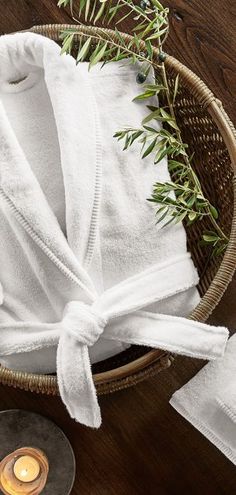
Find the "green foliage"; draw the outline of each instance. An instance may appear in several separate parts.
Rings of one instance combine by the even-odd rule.
[[[150,0],[139,4],[132,0],[76,0],[79,11],[79,16],[83,16],[85,21],[94,25],[99,21],[104,25],[109,26],[111,22],[115,23],[115,38],[107,31],[101,27],[91,34],[80,32],[81,21],[75,18],[73,11],[74,0],[58,0],[58,7],[70,7],[72,19],[78,23],[78,29],[67,29],[61,33],[62,45],[62,53],[70,54],[74,46],[74,42],[77,35],[79,42],[76,59],[77,63],[84,60],[89,60],[89,68],[103,60],[103,64],[113,61],[120,61],[126,59],[126,63],[135,63],[139,60],[143,65],[142,73],[147,75],[152,65],[158,74],[152,84],[142,84],[142,93],[134,97],[134,102],[147,101],[151,98],[161,94],[166,106],[147,106],[149,112],[138,129],[128,128],[116,132],[114,136],[120,141],[124,141],[123,150],[129,149],[135,142],[140,144],[142,159],[152,155],[154,163],[158,164],[164,157],[168,157],[168,166],[172,180],[165,183],[155,183],[150,201],[157,205],[156,215],[158,223],[164,226],[185,220],[188,225],[207,217],[214,230],[204,232],[203,238],[200,242],[211,246],[213,255],[220,255],[227,247],[228,239],[217,222],[218,218],[218,211],[204,195],[200,182],[192,166],[192,158],[188,154],[188,145],[183,142],[180,130],[175,115],[175,104],[179,89],[179,75],[176,76],[172,89],[170,89],[166,73],[165,65],[166,55],[163,51],[163,44],[168,34],[169,25],[168,18],[169,9],[164,7],[158,0]],[[127,41],[126,36],[118,30],[118,25],[127,18],[132,19],[134,25],[132,39]],[[154,57],[154,46],[159,48],[159,57]]]
[[[119,0],[115,2],[111,0],[79,0],[77,3],[79,10],[79,16],[83,15],[86,22],[88,21],[94,25],[99,21],[108,26],[112,20],[116,22],[116,26],[129,16],[136,22],[133,31],[133,39],[128,43],[116,27],[117,41],[113,41],[109,34],[101,30],[95,35],[89,36],[90,42],[94,40],[94,53],[97,49],[96,45],[99,42],[102,55],[104,61],[118,61],[124,58],[130,57],[134,63],[138,60],[150,63],[153,58],[153,51],[152,40],[162,39],[167,35],[168,29],[168,15],[169,9],[162,7],[160,3],[155,0],[150,0],[150,6],[144,11],[141,7],[131,0]],[[69,34],[66,29],[62,34],[63,44],[63,53],[71,53],[73,47],[74,39],[79,30],[74,30]],[[74,17],[73,8],[74,0],[58,0],[58,7],[70,7],[72,17],[80,26],[82,22]],[[143,41],[145,44],[145,54],[140,46]],[[125,7],[128,11],[121,15],[121,13]],[[100,60],[95,57],[96,63]],[[79,61],[84,59],[79,57]],[[87,34],[84,38],[88,38]]]
[[[63,7],[61,6],[66,7],[68,5],[70,5],[71,1],[72,0],[59,0],[57,5],[60,7]]]

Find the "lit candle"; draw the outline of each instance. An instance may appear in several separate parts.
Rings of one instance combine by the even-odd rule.
[[[16,450],[3,459],[0,464],[0,491],[6,495],[39,495],[42,491],[46,483],[49,469],[48,461],[45,455],[41,450],[29,447]]]
[[[29,455],[25,455],[18,458],[15,463],[14,466],[13,470],[15,475],[18,480],[25,482],[31,482],[35,480],[38,476],[40,472],[40,466],[38,461],[33,457]]]

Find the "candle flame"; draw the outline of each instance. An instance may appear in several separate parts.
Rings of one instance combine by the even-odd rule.
[[[28,472],[28,470],[27,469],[23,469],[22,471],[21,469],[21,475],[22,477],[27,476]]]

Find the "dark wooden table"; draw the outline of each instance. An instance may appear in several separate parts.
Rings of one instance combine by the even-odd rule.
[[[59,399],[38,396],[11,389],[0,387],[0,410],[11,408],[23,408],[45,414],[61,426],[71,441],[75,451],[77,462],[77,476],[72,495],[173,495],[182,494],[211,495],[232,494],[236,493],[236,468],[211,444],[169,406],[168,401],[173,392],[190,379],[204,364],[187,358],[178,358],[170,369],[130,390],[117,393],[100,399],[103,417],[103,426],[98,432],[84,428],[70,420]],[[236,16],[236,0],[164,0],[171,10],[170,21],[171,30],[166,49],[198,74],[209,86],[222,101],[232,120],[236,123],[236,36],[235,32]],[[55,0],[0,0],[0,34],[28,28],[34,24],[47,23],[70,22],[69,14],[57,8]],[[233,281],[221,303],[215,311],[211,319],[215,323],[228,325],[232,330],[236,323],[236,281]]]

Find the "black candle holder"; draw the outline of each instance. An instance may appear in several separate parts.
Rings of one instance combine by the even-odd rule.
[[[22,410],[8,410],[0,412],[0,470],[4,463],[4,459],[12,453],[19,449],[24,449],[26,448],[39,450],[43,453],[48,462],[49,469],[48,470],[46,483],[41,493],[44,495],[70,495],[74,482],[76,467],[74,454],[70,442],[62,431],[57,425],[47,418],[38,414]],[[22,485],[30,487],[28,482]]]

